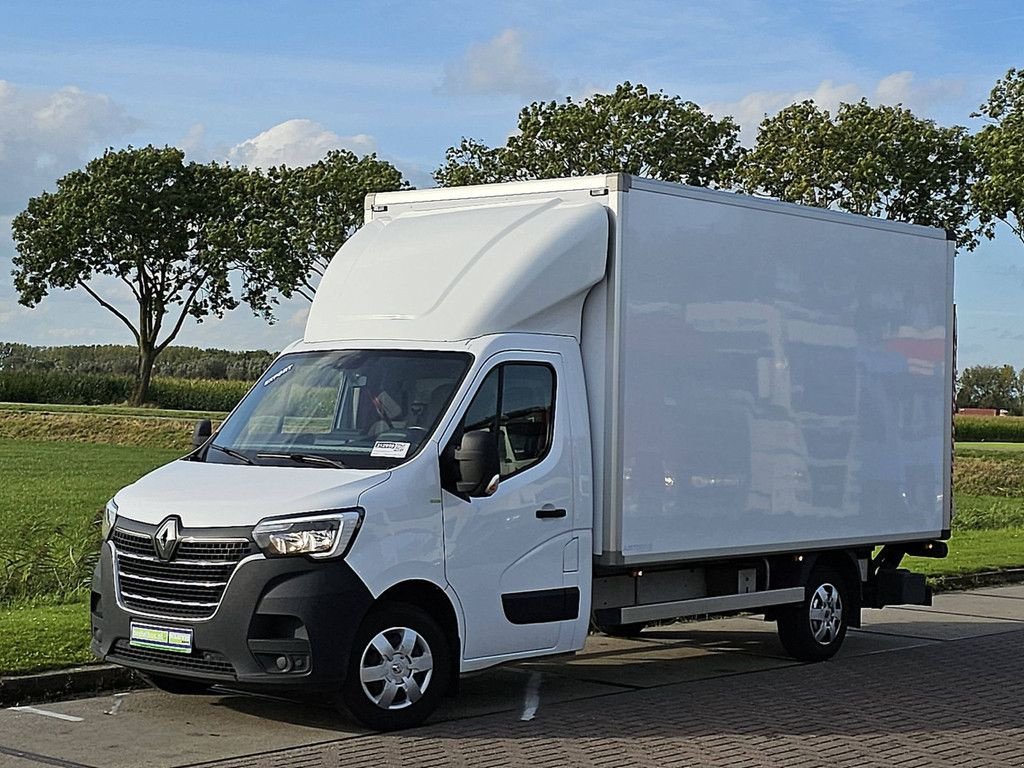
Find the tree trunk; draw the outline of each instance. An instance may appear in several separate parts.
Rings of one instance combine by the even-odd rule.
[[[131,401],[132,406],[141,406],[145,404],[151,380],[153,366],[157,355],[154,345],[144,343],[139,346],[138,364],[135,389]]]

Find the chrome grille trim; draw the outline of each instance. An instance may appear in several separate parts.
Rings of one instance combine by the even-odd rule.
[[[126,579],[178,586],[182,586],[202,588],[225,587],[228,581],[189,581],[177,580],[148,576],[144,576],[125,573],[121,573],[121,578]]]
[[[202,567],[232,566],[236,565],[238,561],[230,560],[217,561],[213,560],[197,560],[179,559],[175,558],[172,562],[179,565],[197,566]],[[125,552],[118,550],[118,556],[139,560],[163,564],[168,562],[154,556],[147,556]]]
[[[210,620],[219,609],[224,593],[238,569],[247,562],[264,559],[250,539],[236,538],[186,536],[179,539],[176,550],[183,557],[164,560],[157,556],[152,537],[148,534],[118,527],[112,532],[108,542],[114,567],[115,598],[120,608],[134,615],[165,620],[198,622]]]
[[[219,603],[213,602],[199,602],[175,600],[159,597],[150,597],[122,591],[121,595],[126,598],[161,604],[168,603],[166,604],[179,605],[193,607],[214,607]]]

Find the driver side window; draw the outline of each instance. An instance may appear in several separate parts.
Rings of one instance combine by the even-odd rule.
[[[504,363],[493,369],[486,377],[464,416],[461,432],[486,431],[495,435],[500,463],[500,479],[504,480],[540,462],[547,454],[552,442],[555,393],[555,372],[549,365],[538,363]]]

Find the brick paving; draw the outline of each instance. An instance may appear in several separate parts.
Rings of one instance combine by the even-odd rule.
[[[532,768],[551,766],[727,766],[731,768],[847,766],[1021,768],[1024,764],[1024,631],[1011,632],[817,664],[797,666],[611,694],[560,704],[543,704],[534,720],[524,723],[505,713],[435,724],[404,733],[355,736],[327,743],[201,764],[219,768],[329,768],[449,766],[525,766]]]

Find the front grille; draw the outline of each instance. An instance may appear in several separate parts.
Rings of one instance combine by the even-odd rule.
[[[149,667],[159,667],[196,672],[208,675],[234,679],[236,675],[233,665],[224,655],[216,652],[196,650],[189,654],[185,654],[132,647],[127,640],[121,639],[116,641],[108,657],[109,660],[127,665],[140,664]]]
[[[180,541],[172,559],[167,562],[158,558],[151,535],[118,528],[114,531],[111,540],[114,544],[119,597],[124,608],[150,615],[181,619],[207,619],[215,613],[230,577],[240,561],[255,551],[248,540],[194,539]]]

